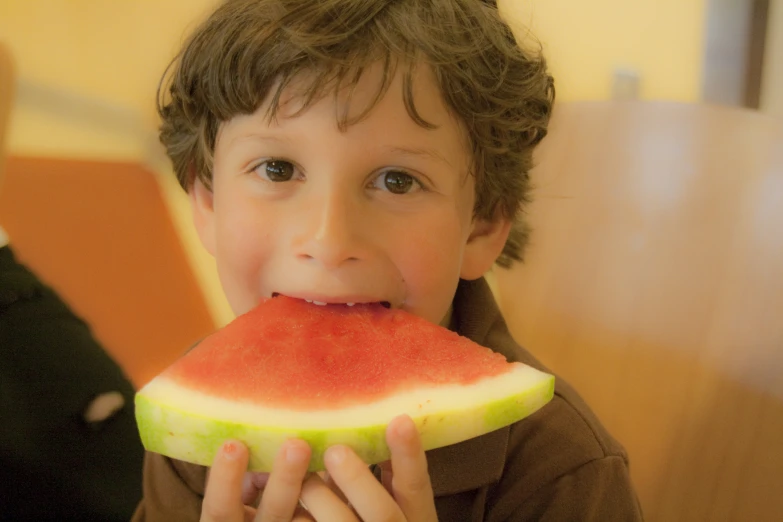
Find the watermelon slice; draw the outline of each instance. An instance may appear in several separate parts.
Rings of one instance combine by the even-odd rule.
[[[396,415],[407,413],[416,423],[426,450],[463,441],[511,424],[535,412],[553,397],[554,377],[520,363],[508,363],[503,356],[439,326],[401,310],[389,310],[378,304],[336,305],[321,306],[282,296],[270,299],[211,335],[148,383],[136,394],[136,415],[141,438],[147,450],[201,465],[210,465],[222,442],[230,437],[243,441],[250,450],[250,470],[269,471],[281,444],[288,438],[302,438],[312,447],[311,471],[324,470],[323,453],[333,444],[348,444],[368,465],[389,459],[389,450],[385,442],[385,428]]]

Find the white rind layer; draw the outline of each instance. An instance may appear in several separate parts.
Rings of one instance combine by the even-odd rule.
[[[453,385],[421,389],[397,394],[385,399],[352,407],[314,411],[301,411],[283,410],[245,402],[230,401],[181,386],[174,381],[164,377],[156,378],[139,392],[150,400],[167,407],[197,413],[202,416],[220,420],[258,426],[284,426],[294,429],[353,428],[366,425],[387,422],[391,418],[402,413],[411,415],[430,414],[457,408],[471,408],[510,396],[542,380],[548,379],[549,375],[522,364],[516,364],[512,370],[499,376],[469,385]]]
[[[499,376],[487,378],[470,385],[453,385],[419,389],[370,403],[346,408],[315,411],[293,411],[225,400],[183,387],[165,377],[156,378],[138,392],[136,399],[137,417],[142,440],[147,449],[178,459],[205,465],[210,465],[217,450],[225,439],[235,438],[243,441],[251,450],[250,470],[269,470],[279,447],[287,439],[295,437],[306,440],[313,450],[310,470],[323,470],[323,452],[333,444],[348,444],[369,464],[389,459],[389,453],[385,441],[385,427],[396,415],[409,414],[417,425],[426,450],[455,443],[493,431],[528,416],[553,397],[554,377],[519,363],[514,363],[511,370]]]

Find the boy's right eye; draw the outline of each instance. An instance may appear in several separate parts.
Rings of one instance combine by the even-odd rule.
[[[273,182],[283,182],[292,180],[296,172],[296,167],[290,162],[282,160],[268,160],[258,165],[254,170],[259,176]]]

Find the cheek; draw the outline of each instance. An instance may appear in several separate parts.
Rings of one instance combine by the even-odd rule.
[[[217,232],[215,258],[218,275],[225,295],[234,313],[238,315],[246,312],[258,303],[263,293],[262,277],[272,252],[274,238],[267,227],[262,225],[266,222],[249,209],[245,209],[240,205],[235,205],[225,212],[219,212],[216,216],[216,224]]]
[[[461,241],[461,234],[442,228],[434,230],[429,233],[420,229],[410,233],[403,248],[407,250],[408,258],[417,260],[416,264],[427,270],[434,268],[443,269],[452,264],[457,265],[462,254]]]
[[[397,235],[397,252],[398,266],[402,272],[412,294],[427,294],[432,298],[441,293],[449,293],[459,277],[463,251],[466,241],[466,232],[457,213],[452,210],[428,216]]]
[[[255,206],[242,204],[241,200],[235,200],[232,204],[216,208],[216,226],[217,230],[216,247],[216,260],[219,266],[231,270],[247,270],[258,269],[271,250],[272,232],[268,225],[269,219]]]

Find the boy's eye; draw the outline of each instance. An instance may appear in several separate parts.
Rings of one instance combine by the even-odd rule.
[[[295,175],[296,169],[292,163],[282,160],[269,160],[262,163],[255,168],[256,173],[263,178],[267,179],[274,182],[281,182],[290,181]]]
[[[377,177],[373,184],[377,188],[388,191],[394,194],[406,194],[421,189],[421,185],[418,180],[409,174],[402,171],[386,171]]]

